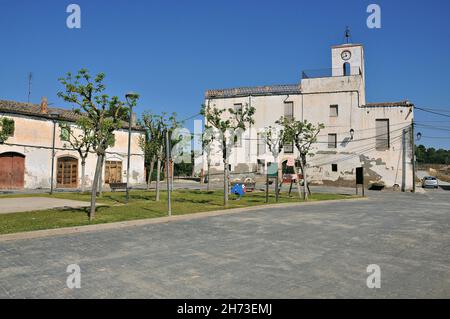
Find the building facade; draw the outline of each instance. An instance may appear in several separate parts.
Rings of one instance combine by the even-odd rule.
[[[44,98],[40,105],[0,100],[0,118],[8,118],[14,120],[14,132],[0,147],[0,189],[45,189],[50,188],[52,167],[52,150],[55,149],[53,173],[54,178],[53,185],[58,189],[76,189],[81,187],[82,170],[80,156],[61,135],[61,128],[57,123],[64,122],[72,125],[71,130],[77,135],[76,121],[80,115],[68,110],[60,108],[49,108]],[[103,183],[125,182],[127,173],[128,135],[128,125],[124,123],[123,128],[115,132],[115,141],[114,146],[108,148],[103,169]],[[139,137],[144,135],[144,131],[133,125],[131,141],[130,184],[138,184],[145,183],[144,155],[139,145]],[[97,157],[93,152],[86,157],[85,174],[86,187],[90,187],[94,176]],[[53,136],[55,143],[53,149]]]
[[[313,147],[315,155],[308,159],[309,181],[314,184],[349,186],[355,186],[355,171],[357,167],[364,167],[365,183],[382,183],[387,187],[398,187],[404,189],[411,189],[413,185],[413,141],[412,137],[413,105],[409,101],[378,103],[366,103],[365,88],[365,68],[364,47],[359,44],[345,44],[331,47],[331,68],[323,70],[302,71],[300,82],[296,84],[214,90],[208,90],[205,95],[205,105],[218,108],[231,108],[251,106],[256,109],[254,117],[256,123],[247,129],[231,152],[230,163],[232,173],[247,172],[263,173],[269,162],[273,162],[274,158],[261,138],[260,133],[263,128],[274,125],[281,116],[294,118],[298,120],[306,120],[314,124],[321,123],[326,126],[319,134],[317,143]],[[285,166],[289,158],[297,159],[297,152],[294,146],[287,144],[279,157],[279,165]],[[221,152],[211,152],[211,173],[223,170]],[[207,154],[197,158],[196,167],[205,171],[207,167]]]

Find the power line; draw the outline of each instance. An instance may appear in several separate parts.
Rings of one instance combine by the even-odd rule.
[[[450,140],[450,136],[426,136],[422,135],[421,138],[434,139],[446,139]]]
[[[424,107],[421,109],[428,110],[442,112],[450,113],[450,109],[448,108],[432,108]]]
[[[450,114],[445,114],[438,112],[437,112],[427,109],[422,108],[415,106],[414,109],[417,109],[422,111],[425,112],[431,113],[437,115],[446,117],[450,117]]]
[[[437,130],[450,131],[450,128],[447,127],[435,126],[423,124],[417,124],[417,126],[432,130]]]
[[[180,121],[180,122],[184,122],[194,118],[202,114],[198,113],[197,113],[193,115]]]

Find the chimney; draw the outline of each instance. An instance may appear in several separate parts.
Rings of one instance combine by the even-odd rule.
[[[41,114],[47,114],[48,112],[48,102],[46,97],[42,97],[40,106],[40,110]]]

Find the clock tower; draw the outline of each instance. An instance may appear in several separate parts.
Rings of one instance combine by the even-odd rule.
[[[331,54],[332,76],[337,80],[347,79],[346,83],[351,84],[352,87],[357,87],[360,93],[360,103],[365,103],[365,76],[364,53],[364,47],[360,44],[347,43],[347,44],[338,45],[331,47]]]
[[[338,45],[332,47],[332,76],[342,76],[361,75],[364,83],[365,74],[364,59],[364,50],[362,44],[355,44],[347,43],[349,44]]]

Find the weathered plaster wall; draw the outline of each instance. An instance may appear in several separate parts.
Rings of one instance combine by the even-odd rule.
[[[25,189],[49,188],[51,177],[51,161],[53,130],[53,123],[48,120],[17,115],[5,114],[0,114],[2,116],[14,119],[15,123],[15,131],[14,136],[9,138],[4,145],[0,145],[0,154],[6,152],[16,152],[25,155]],[[130,163],[131,167],[130,184],[136,184],[145,183],[144,162],[144,157],[138,143],[139,137],[142,133],[135,131],[132,133],[131,154],[132,154]],[[119,130],[115,132],[116,140],[115,145],[107,150],[106,160],[118,160],[122,161],[122,170],[123,182],[126,181],[128,136],[128,130]],[[57,159],[61,157],[70,156],[78,159],[78,186],[81,186],[81,163],[80,158],[77,152],[70,149],[70,145],[60,139],[60,129],[57,124],[56,129],[54,172],[56,186]],[[95,172],[96,160],[96,154],[90,153],[86,160],[86,184],[90,187]]]
[[[258,131],[270,125],[274,126],[274,122],[284,115],[284,102],[294,102],[294,118],[315,123],[322,123],[326,126],[321,132],[314,147],[316,155],[309,159],[309,178],[313,183],[352,186],[355,180],[355,168],[361,166],[365,167],[366,183],[380,181],[384,182],[387,188],[403,184],[407,190],[413,186],[412,155],[410,133],[409,129],[413,116],[411,107],[362,107],[365,103],[364,51],[361,45],[346,45],[332,47],[332,62],[333,76],[323,78],[303,79],[301,83],[302,94],[286,95],[252,96],[233,98],[222,98],[207,100],[205,103],[218,108],[229,108],[238,103],[255,107],[255,124],[246,131],[242,147],[237,147],[232,150],[230,160],[232,171],[236,171],[244,163],[255,167],[258,159],[273,163],[274,157],[269,153],[258,155],[256,138]],[[390,149],[383,151],[375,149],[376,119],[389,119],[390,137]],[[337,72],[342,69],[341,51],[350,50],[353,56],[349,61],[352,68],[356,67],[359,71],[349,76],[341,76]],[[223,168],[220,150],[212,155],[211,166],[216,173]],[[337,149],[328,149],[328,134],[337,134]],[[197,159],[196,167],[206,169],[206,155]],[[338,117],[330,117],[330,105],[338,105]],[[279,159],[280,163],[290,157],[297,157],[296,149],[293,154],[280,154]],[[332,164],[337,164],[337,172],[332,172]],[[350,135],[350,129],[354,130],[353,141]]]

